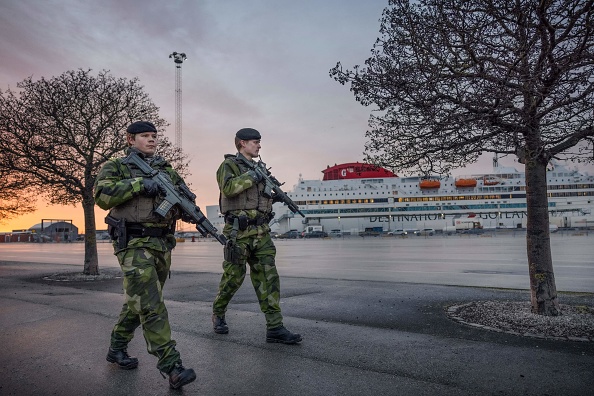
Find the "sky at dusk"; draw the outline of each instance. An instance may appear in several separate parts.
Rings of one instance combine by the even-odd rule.
[[[301,176],[305,179],[321,179],[321,170],[338,163],[362,161],[368,120],[371,110],[356,102],[348,86],[342,86],[329,77],[329,71],[339,60],[346,67],[364,64],[378,35],[379,19],[389,0],[199,0],[139,1],[125,0],[0,0],[0,90],[16,89],[16,84],[31,75],[34,80],[58,76],[68,70],[92,69],[94,74],[107,69],[115,78],[137,79],[170,125],[164,133],[173,141],[175,128],[175,65],[169,54],[183,51],[188,58],[182,65],[183,148],[191,157],[189,182],[205,214],[205,206],[218,204],[218,194],[215,173],[225,153],[234,153],[233,137],[238,128],[249,127],[257,129],[262,133],[262,157],[278,180],[286,182],[284,189],[291,190]],[[0,226],[0,231],[28,228],[43,218],[71,219],[82,233],[84,224],[81,206],[50,206],[40,201],[37,211]],[[489,172],[492,164],[490,156],[457,174]],[[105,212],[97,210],[97,227],[102,230]],[[521,168],[510,159],[503,163]]]

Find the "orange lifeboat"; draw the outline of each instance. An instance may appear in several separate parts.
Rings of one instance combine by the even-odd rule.
[[[484,176],[483,179],[483,185],[489,186],[492,185],[496,185],[500,183],[500,179],[498,177],[494,176]]]
[[[424,179],[419,182],[419,187],[422,189],[432,189],[439,188],[440,186],[440,182],[439,180],[431,179]]]
[[[470,187],[474,187],[478,184],[477,183],[476,179],[468,178],[460,178],[455,180],[455,186],[459,188]]]

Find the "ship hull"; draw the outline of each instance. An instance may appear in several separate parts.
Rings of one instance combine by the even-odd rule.
[[[293,229],[302,230],[307,225],[322,225],[324,230],[339,230],[344,234],[357,234],[373,232],[380,234],[399,229],[419,230],[425,228],[434,228],[437,233],[473,229],[525,229],[527,214],[524,174],[512,168],[496,168],[492,174],[464,176],[465,183],[460,183],[460,178],[434,176],[431,180],[439,180],[439,188],[427,188],[423,183],[427,178],[415,177],[389,177],[355,178],[335,180],[301,180],[288,194],[299,206],[306,218],[297,217],[281,204],[274,206],[276,216],[271,224],[281,232]],[[594,218],[591,214],[594,207],[594,177],[558,166],[547,172],[549,216],[550,223],[557,228],[594,228]]]

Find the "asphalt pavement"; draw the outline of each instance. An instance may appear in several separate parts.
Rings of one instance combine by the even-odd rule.
[[[303,342],[297,346],[265,343],[265,324],[248,277],[226,313],[230,331],[228,335],[216,335],[211,328],[211,307],[221,273],[173,271],[165,286],[165,297],[173,333],[185,366],[196,370],[197,380],[179,390],[171,390],[156,368],[156,359],[147,353],[140,329],[129,346],[129,353],[139,358],[139,369],[127,371],[105,361],[111,330],[123,302],[121,278],[93,281],[60,281],[44,279],[46,275],[72,271],[72,265],[0,262],[0,395],[154,395],[175,394],[200,395],[591,395],[594,388],[594,343],[531,338],[489,331],[453,322],[446,314],[447,307],[476,300],[500,300],[523,301],[529,298],[527,290],[517,290],[389,282],[322,279],[281,276],[282,304],[286,327],[303,335]],[[562,303],[594,305],[594,295],[585,293],[561,294]]]

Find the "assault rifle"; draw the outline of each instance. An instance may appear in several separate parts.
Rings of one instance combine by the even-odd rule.
[[[163,200],[154,211],[157,214],[164,217],[174,205],[178,205],[184,214],[195,222],[197,230],[205,237],[209,234],[218,240],[222,245],[226,245],[226,238],[222,235],[218,234],[218,230],[213,225],[204,215],[198,206],[193,202],[195,196],[186,185],[175,186],[167,173],[153,169],[151,166],[140,157],[137,151],[132,150],[128,156],[123,161],[124,164],[133,164],[139,168],[147,177],[151,178],[161,186],[165,192]]]
[[[272,176],[265,164],[261,159],[256,163],[250,161],[242,155],[240,154],[236,157],[245,164],[248,168],[256,173],[265,183],[265,187],[262,195],[267,198],[274,198],[275,201],[282,202],[294,213],[298,213],[305,218],[305,216],[287,194],[279,187],[285,183],[281,183],[273,176]]]

